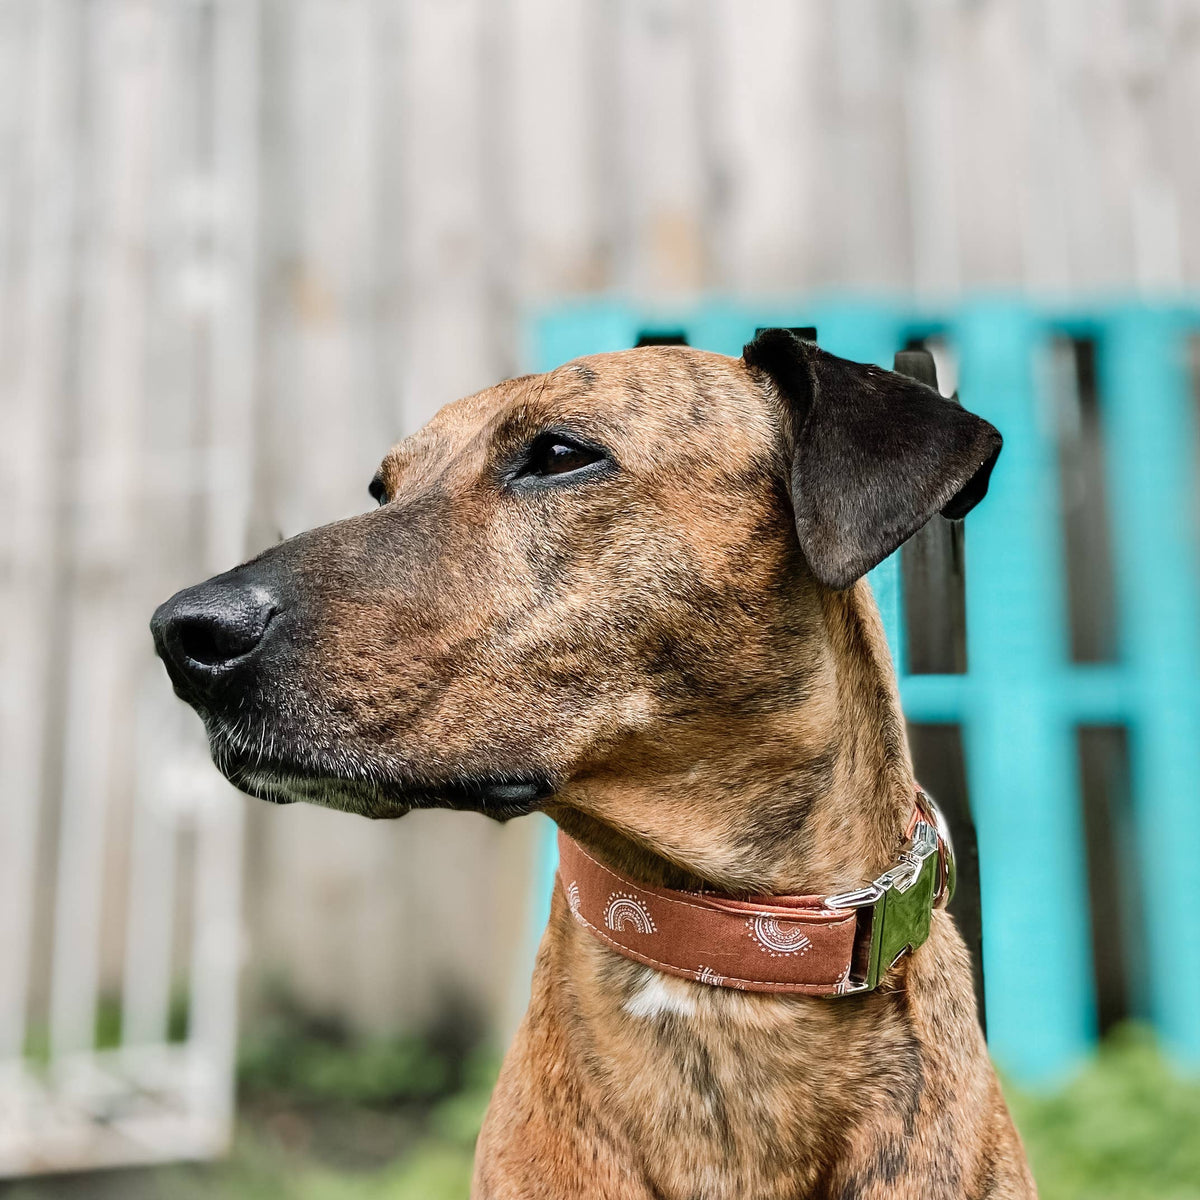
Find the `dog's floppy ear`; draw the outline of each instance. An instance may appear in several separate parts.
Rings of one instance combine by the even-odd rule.
[[[746,366],[769,375],[790,413],[793,433],[791,479],[796,528],[802,548],[816,577],[832,589],[846,588],[890,554],[937,513],[959,520],[984,497],[1003,439],[993,426],[925,385],[895,373],[838,358],[780,328],[761,331],[742,352]]]

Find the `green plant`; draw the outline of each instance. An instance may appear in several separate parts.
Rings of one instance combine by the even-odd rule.
[[[355,1035],[336,1022],[301,1012],[282,992],[271,999],[243,1041],[239,1057],[239,1087],[244,1098],[274,1093],[298,1104],[391,1107],[416,1106],[425,1108],[439,1099],[466,1086],[472,1051],[479,1041],[477,1020],[448,1002],[439,1023],[421,1033],[378,1038]]]
[[[426,1101],[446,1093],[453,1077],[452,1066],[425,1041],[413,1036],[357,1042],[341,1042],[296,1036],[286,1031],[259,1037],[245,1046],[241,1056],[239,1075],[243,1092],[251,1093],[269,1091],[287,1095],[293,1101],[306,1104],[389,1105]]]
[[[1040,1095],[1012,1087],[1007,1089],[1013,1113],[1026,1145],[1043,1200],[1200,1200],[1200,1079],[1185,1079],[1164,1059],[1149,1030],[1129,1025],[1114,1032],[1076,1078],[1054,1094]]]

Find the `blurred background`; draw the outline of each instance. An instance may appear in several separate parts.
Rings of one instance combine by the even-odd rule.
[[[1005,888],[1001,863],[1023,854],[1039,888],[1069,892],[1063,984],[997,993],[994,1047],[1027,1018],[1037,1059],[997,1051],[1046,1196],[1200,1196],[1200,944],[1181,918],[1200,904],[1200,666],[1197,295],[1200,288],[1200,0],[35,0],[0,0],[0,1172],[15,1196],[465,1196],[472,1140],[498,1055],[518,1015],[548,878],[538,824],[427,812],[394,824],[242,800],[211,769],[198,720],[175,700],[150,648],[148,614],[170,593],[298,531],[369,507],[366,487],[385,449],[451,399],[565,356],[661,335],[734,351],[757,324],[815,325],[828,348],[884,361],[906,345],[933,349],[944,386],[1009,432],[1012,470],[978,539],[1001,549],[1028,532],[1039,553],[986,555],[1008,583],[965,595],[977,629],[1006,627],[1070,714],[1071,738],[1041,760],[1009,729],[1009,762],[990,760],[959,692],[906,686],[923,722],[917,756],[973,801],[984,856],[985,944],[1008,963],[1004,927],[985,927]],[[998,772],[1035,781],[1054,762],[1048,805],[980,809]],[[910,617],[905,672],[940,677],[964,669],[914,645]],[[1057,859],[1013,822],[1056,812]],[[1180,953],[1163,963],[1147,930],[1181,931]],[[1113,452],[1113,429],[1142,455],[1128,471]],[[1050,608],[1062,619],[1046,638],[1033,615]]]

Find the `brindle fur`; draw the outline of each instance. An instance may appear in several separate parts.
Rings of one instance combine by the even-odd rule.
[[[474,788],[480,779],[544,780],[544,810],[601,858],[649,882],[743,893],[832,892],[860,885],[890,864],[912,805],[913,778],[890,660],[867,584],[834,591],[817,580],[796,539],[789,470],[794,421],[771,380],[738,360],[685,348],[653,347],[583,359],[545,375],[512,380],[449,406],[387,455],[380,472],[389,503],[374,512],[292,539],[258,562],[291,578],[289,647],[236,703],[204,712],[217,760],[244,789],[279,800],[313,799],[373,816],[396,816],[419,804],[466,804],[505,818],[535,805]],[[574,923],[558,890],[535,970],[530,1008],[506,1059],[479,1142],[473,1194],[478,1200],[604,1198],[769,1200],[1034,1196],[1034,1187],[976,1021],[967,953],[949,915],[937,912],[929,941],[870,995],[834,1000],[742,993],[660,976],[615,954]],[[547,428],[571,431],[607,446],[618,466],[573,488],[511,489],[506,472],[531,436]],[[649,986],[655,1005],[626,1007]]]

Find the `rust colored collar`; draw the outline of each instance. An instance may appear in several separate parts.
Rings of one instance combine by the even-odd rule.
[[[918,789],[913,814],[895,865],[866,887],[836,896],[765,896],[743,901],[706,892],[679,891],[646,886],[606,867],[560,830],[558,879],[575,920],[618,953],[653,968],[702,983],[748,991],[837,997],[871,990],[902,955],[916,950],[928,938],[932,910],[947,903],[954,887],[953,853],[944,821],[930,797]]]

